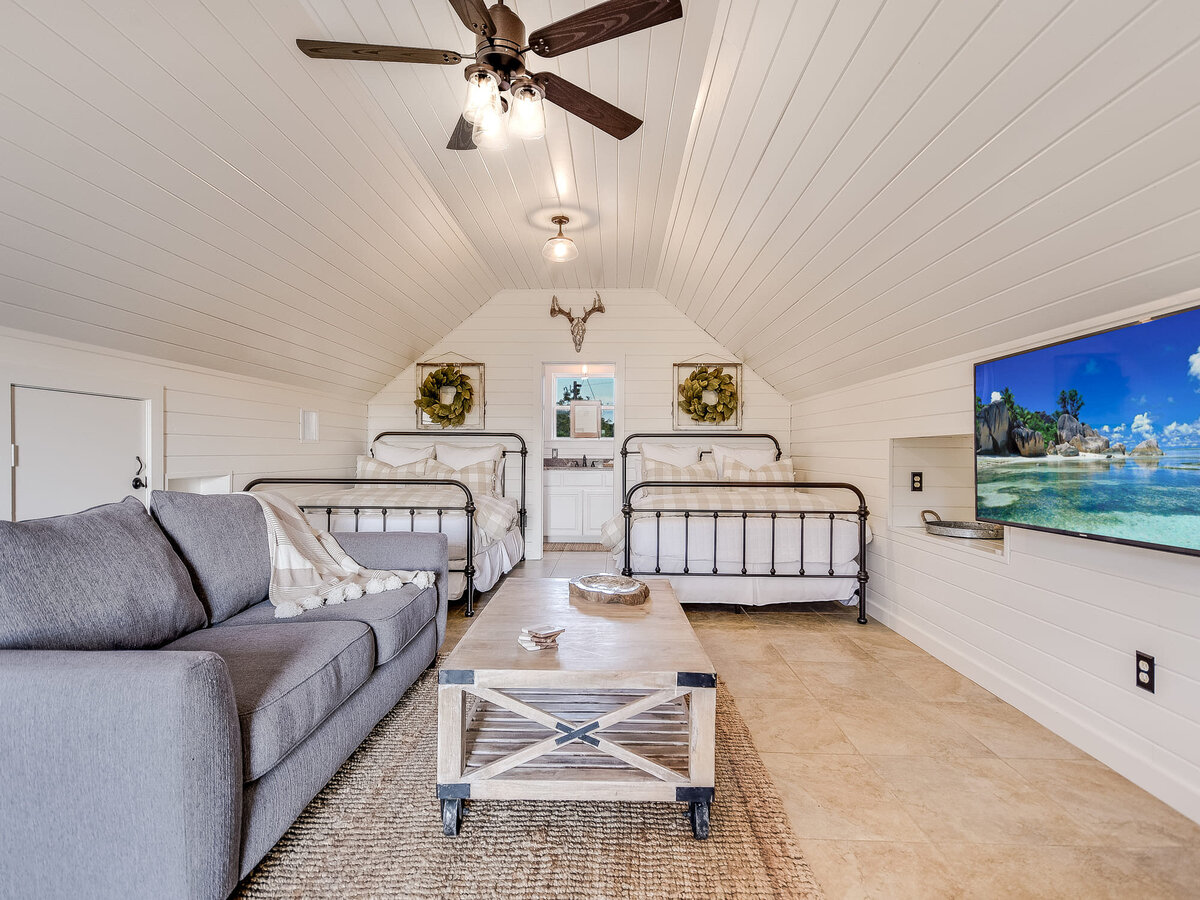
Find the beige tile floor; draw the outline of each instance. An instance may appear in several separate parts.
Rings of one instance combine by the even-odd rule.
[[[846,898],[1071,898],[1200,898],[1200,827],[880,623],[859,626],[850,612],[832,603],[781,608],[691,607],[688,616],[730,690],[776,783],[803,851],[830,900]],[[521,564],[508,578],[567,577],[605,569],[603,554],[563,552]],[[452,610],[447,642],[452,646],[471,623]]]

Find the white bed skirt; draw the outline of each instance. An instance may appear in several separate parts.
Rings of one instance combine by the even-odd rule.
[[[810,578],[694,575],[670,577],[672,587],[680,603],[711,604],[718,603],[751,606],[761,606],[780,603],[833,601],[849,606],[857,604],[857,578]],[[635,553],[630,560],[634,571],[653,573],[655,565],[654,556],[642,556]],[[858,576],[857,561],[833,566],[837,575]],[[682,560],[663,558],[662,568],[682,569]],[[613,572],[620,572],[624,564],[624,555],[613,556]]]

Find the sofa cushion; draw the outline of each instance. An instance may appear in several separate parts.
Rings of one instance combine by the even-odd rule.
[[[371,630],[360,622],[291,623],[210,628],[195,632],[165,646],[162,650],[208,650],[222,657],[229,671],[241,727],[244,781],[253,781],[269,771],[310,734],[321,722],[367,680],[373,670],[375,651]]]
[[[360,597],[341,604],[329,605],[306,611],[303,616],[287,619],[274,619],[274,606],[266,600],[220,623],[222,627],[278,623],[282,625],[323,621],[351,621],[364,623],[373,630],[376,649],[376,665],[380,666],[393,659],[415,634],[434,617],[437,611],[437,594],[434,588],[421,589],[412,584],[407,584],[398,589]]]
[[[153,648],[205,625],[205,613],[184,565],[138,499],[130,497],[119,503],[108,504],[70,515],[17,522],[0,522],[0,649],[109,650]]]
[[[267,597],[271,572],[266,521],[260,505],[251,497],[243,494],[203,495],[181,492],[154,491],[151,496],[151,512],[171,541],[189,569],[198,595],[208,611],[210,623],[220,622]]]

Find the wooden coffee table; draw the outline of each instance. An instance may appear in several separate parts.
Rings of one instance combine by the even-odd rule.
[[[649,579],[651,599],[638,607],[569,602],[567,579],[509,579],[488,603],[439,671],[437,788],[446,835],[458,834],[465,800],[687,801],[694,836],[707,838],[714,790],[716,673],[666,579]],[[566,626],[556,649],[528,652],[516,642],[521,628],[549,623]]]

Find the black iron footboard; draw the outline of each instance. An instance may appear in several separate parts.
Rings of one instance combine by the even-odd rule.
[[[857,582],[858,623],[866,624],[866,591],[869,578],[866,567],[867,525],[868,511],[863,493],[855,485],[838,482],[814,482],[642,481],[625,490],[622,511],[624,519],[624,575],[705,576],[823,579],[854,578]],[[829,510],[795,511],[739,508],[735,503],[717,504],[719,508],[693,509],[672,501],[672,496],[645,496],[646,488],[681,488],[778,490],[814,490],[849,491],[857,500],[856,508]],[[858,540],[857,573],[836,573],[833,552],[836,521],[850,518],[857,520]],[[635,514],[639,518],[653,515],[655,524],[654,569],[635,570],[632,565],[632,531]],[[747,558],[747,525],[752,518],[770,521],[770,563],[766,572],[749,571]],[[622,482],[625,487],[628,456],[638,452],[627,449],[630,441],[647,437],[704,438],[722,441],[756,439],[772,441],[777,459],[782,455],[778,440],[770,434],[674,433],[672,434],[631,434],[622,445]],[[662,520],[664,516],[683,520],[683,564],[681,570],[669,571],[661,566]],[[712,567],[699,572],[689,564],[691,521],[698,519],[711,520],[713,529]],[[719,524],[721,519],[741,520],[741,566],[732,570],[721,570],[718,561]],[[805,522],[828,522],[828,565],[816,571],[805,564]],[[780,520],[799,520],[798,566],[785,571],[777,566],[777,527]],[[712,451],[700,451],[700,457]]]
[[[282,477],[266,477],[252,480],[242,489],[248,492],[261,485],[291,486],[312,485],[340,485],[353,486],[374,485],[394,487],[402,485],[448,487],[460,489],[464,498],[462,504],[416,505],[382,505],[360,504],[356,505],[296,504],[304,513],[324,512],[326,516],[326,530],[330,530],[334,512],[353,511],[356,533],[359,529],[359,515],[379,513],[382,518],[382,531],[388,532],[388,515],[399,512],[402,517],[406,512],[410,520],[410,532],[415,532],[415,518],[417,513],[436,513],[438,520],[438,533],[442,533],[443,519],[446,514],[462,513],[466,520],[466,546],[464,567],[450,568],[450,572],[461,572],[465,579],[466,616],[473,616],[475,588],[474,581],[474,516],[476,507],[472,493],[466,485],[458,481],[435,479],[414,479]]]

